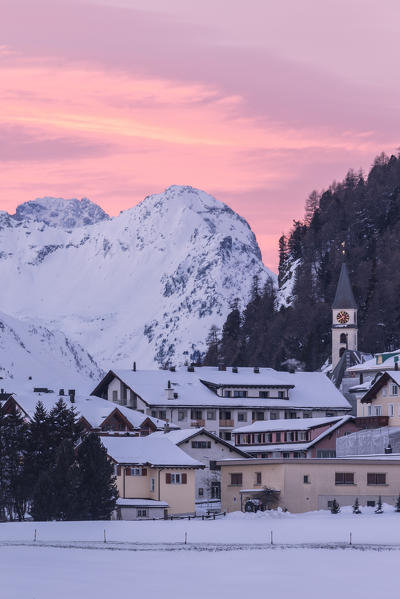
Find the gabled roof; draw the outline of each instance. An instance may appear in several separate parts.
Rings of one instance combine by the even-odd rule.
[[[332,305],[332,309],[347,309],[357,309],[357,305],[352,289],[348,272],[347,267],[345,263],[343,263],[341,269],[338,284],[336,289],[336,293]]]
[[[218,436],[202,427],[200,428],[180,429],[178,430],[170,431],[166,433],[159,431],[152,433],[150,437],[157,438],[165,438],[179,446],[180,445],[200,435],[203,435],[208,437],[217,443],[229,448],[232,452],[240,453],[243,457],[247,457],[247,453],[241,449],[222,439]]]
[[[300,372],[292,373],[265,368],[261,368],[259,373],[254,373],[252,368],[238,367],[238,373],[219,371],[217,367],[195,367],[192,373],[181,367],[173,372],[166,370],[118,370],[110,371],[94,390],[93,394],[102,394],[109,383],[116,377],[141,398],[147,406],[192,407],[190,406],[245,408],[267,408],[288,409],[292,408],[350,409],[350,405],[325,374],[316,372]],[[232,381],[240,382],[244,387],[248,384],[260,386],[280,386],[290,388],[288,399],[249,397],[245,398],[225,397],[218,396],[208,385],[223,384],[227,386],[233,385]],[[177,397],[167,400],[168,381]]]
[[[258,421],[246,426],[235,428],[232,432],[236,434],[241,433],[259,433],[275,431],[304,431],[319,427],[333,424],[343,419],[342,415],[337,417],[311,418],[285,419]]]
[[[383,387],[391,380],[400,387],[400,371],[391,371],[389,372],[385,372],[378,378],[375,381],[361,399],[361,403],[366,403],[370,402],[375,399],[378,392]]]
[[[123,464],[146,465],[162,467],[180,467],[201,468],[205,467],[200,462],[192,458],[173,443],[167,439],[159,438],[150,435],[146,437],[121,437],[107,436],[101,437],[102,444],[106,447],[107,453],[113,460],[119,464]]]
[[[353,366],[348,369],[349,372],[356,372],[354,373],[369,371],[383,372],[384,371],[394,371],[399,363],[400,357],[400,350],[396,350],[387,354],[376,354],[368,360],[358,365]]]

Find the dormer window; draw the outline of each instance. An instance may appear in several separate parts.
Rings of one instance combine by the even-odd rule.
[[[228,398],[231,397],[231,391],[229,390],[224,390],[224,394],[223,392],[224,397]]]
[[[235,390],[234,393],[234,397],[237,398],[246,398],[247,396],[247,391],[243,390]]]
[[[259,397],[262,398],[269,398],[269,391],[259,391]]]
[[[280,399],[284,399],[285,395],[284,396],[284,391],[278,391],[278,398]]]

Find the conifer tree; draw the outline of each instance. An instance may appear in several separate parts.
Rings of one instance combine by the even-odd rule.
[[[83,440],[77,450],[77,470],[74,471],[73,476],[75,487],[77,491],[77,495],[74,499],[79,509],[79,519],[83,520],[87,519],[92,520],[106,520],[110,518],[115,505],[118,494],[115,482],[114,467],[109,459],[105,448],[102,444],[100,438],[95,433],[90,433]]]
[[[383,512],[383,510],[381,496],[379,496],[377,506],[375,510],[375,513],[378,514],[382,514]]]
[[[332,504],[330,510],[332,514],[337,514],[340,512],[340,508],[339,504],[336,499],[333,499]]]
[[[73,404],[69,407],[61,397],[52,409],[49,414],[50,442],[51,447],[56,450],[64,440],[69,440],[74,443],[78,440],[80,432],[77,422],[77,416]]]
[[[40,475],[33,491],[30,513],[35,521],[48,521],[54,519],[55,505],[54,484],[51,476],[49,472],[43,471]]]
[[[353,513],[356,514],[360,514],[362,513],[360,508],[359,506],[359,502],[358,497],[357,497],[352,507],[353,507]]]
[[[40,400],[37,404],[33,419],[29,425],[27,436],[27,454],[25,462],[25,477],[28,487],[33,491],[41,473],[50,471],[54,458],[54,453],[51,441],[51,422],[42,402]]]
[[[27,427],[19,411],[15,407],[4,417],[3,438],[3,448],[5,455],[5,462],[3,466],[3,477],[5,485],[5,489],[3,489],[5,506],[8,517],[12,520],[18,519],[19,521],[23,520],[26,512],[27,492],[27,488],[24,473],[24,463],[26,459],[26,433]]]
[[[73,442],[69,439],[65,439],[61,444],[57,451],[55,465],[51,472],[53,486],[54,504],[54,518],[57,520],[65,520],[74,515],[75,509],[76,482],[75,463],[75,455]]]

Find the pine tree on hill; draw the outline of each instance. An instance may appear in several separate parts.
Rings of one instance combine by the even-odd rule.
[[[106,449],[102,444],[99,436],[93,433],[86,436],[78,447],[77,452],[77,463],[79,475],[79,485],[77,489],[77,496],[75,500],[79,510],[79,519],[84,520],[109,520],[115,506],[118,493],[115,482],[114,467],[107,455]]]

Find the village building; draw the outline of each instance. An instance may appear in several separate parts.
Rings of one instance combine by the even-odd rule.
[[[351,409],[350,405],[325,374],[316,372],[281,372],[270,368],[204,367],[191,367],[163,370],[110,370],[92,393],[120,406],[127,406],[182,428],[205,428],[230,443],[233,429],[254,421],[301,418],[306,417],[329,417],[346,415]]]
[[[152,433],[151,438],[164,438],[175,444],[187,454],[202,463],[205,467],[196,471],[195,476],[196,498],[196,511],[204,510],[207,511],[220,511],[221,483],[220,467],[217,465],[217,461],[229,458],[246,458],[250,455],[240,448],[233,446],[216,435],[208,431],[204,428],[191,428],[187,429]]]
[[[343,417],[295,419],[256,422],[251,425],[234,429],[233,434],[235,446],[245,451],[253,457],[260,458],[336,458],[336,441],[338,437],[344,436],[359,429],[359,425],[354,417],[350,416]]]
[[[371,385],[367,392],[359,399],[357,406],[357,414],[360,416],[369,416],[384,417],[386,420],[385,424],[389,426],[400,426],[400,372],[397,370],[386,371],[378,376]]]
[[[62,398],[68,407],[74,407],[77,415],[78,423],[84,432],[90,431],[103,434],[116,434],[145,436],[158,430],[162,430],[167,426],[165,422],[142,413],[122,406],[117,406],[101,398],[90,396],[77,396],[71,391],[67,396],[62,389],[60,394],[42,391],[29,393],[11,394],[3,403],[3,408],[6,413],[15,407],[27,421],[32,420],[39,400],[43,404],[47,412],[54,408],[57,402]]]
[[[192,458],[173,443],[167,439],[150,436],[142,437],[120,437],[107,435],[101,437],[102,442],[106,449],[109,457],[115,465],[116,480],[120,499],[118,506],[118,517],[129,516],[129,519],[145,519],[159,516],[161,506],[163,510],[163,517],[170,515],[186,515],[195,514],[195,476],[196,470],[204,468],[202,463]],[[142,503],[133,504],[126,500],[138,500]]]
[[[384,455],[356,456],[345,458],[317,459],[268,459],[228,460],[219,462],[221,469],[221,484],[222,508],[225,512],[252,510],[256,507],[280,507],[293,513],[300,513],[314,510],[329,509],[335,499],[340,506],[353,505],[357,497],[361,506],[375,506],[380,498],[385,503],[395,505],[400,490],[400,454]]]

